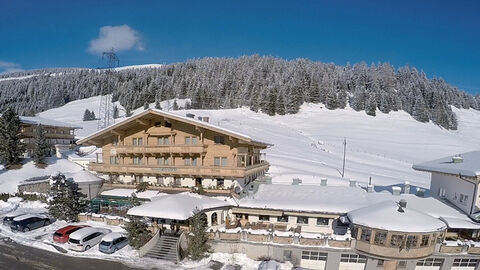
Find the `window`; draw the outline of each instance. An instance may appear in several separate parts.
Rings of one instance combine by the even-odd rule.
[[[158,157],[157,160],[157,165],[169,165],[169,158],[165,157]]]
[[[417,261],[417,266],[440,266],[440,268],[443,264],[444,259],[436,258],[428,258],[426,259]]]
[[[329,225],[329,220],[330,219],[326,218],[319,217],[318,219],[317,217],[317,222],[316,222],[318,226],[325,226]]]
[[[377,267],[383,267],[384,263],[384,260],[379,259],[377,263]]]
[[[197,137],[195,136],[189,136],[185,137],[185,144],[193,144],[191,145],[197,144]]]
[[[132,140],[132,144],[135,145],[143,145],[143,138],[133,138]]]
[[[259,215],[259,220],[262,221],[269,221],[270,220],[270,216],[266,215]]]
[[[214,136],[214,142],[217,144],[225,144],[225,137],[223,136]]]
[[[392,235],[390,243],[392,247],[400,247],[402,244],[403,239],[403,235],[399,235],[393,234],[395,235]]]
[[[169,137],[158,137],[157,142],[158,145],[168,145],[169,143]]]
[[[424,246],[428,246],[430,235],[422,235],[420,246],[422,247]]]
[[[382,245],[382,246],[386,244],[386,240],[387,232],[380,231],[376,231],[375,233],[374,242],[375,245]]]
[[[191,144],[195,144],[194,145],[198,143],[197,137],[195,136],[194,135],[191,139]]]
[[[302,259],[311,260],[326,261],[327,259],[327,253],[323,253],[316,251],[302,251]]]
[[[460,194],[460,197],[459,202],[464,205],[468,204],[467,203],[468,197],[468,195]]]
[[[362,228],[360,238],[360,240],[368,242],[370,242],[371,235],[371,231],[370,229],[366,229]]]
[[[457,259],[454,259],[453,266],[462,267],[476,267],[479,261],[479,259],[469,258],[461,258]]]
[[[397,269],[402,269],[406,268],[407,262],[405,261],[399,261],[397,267]]]
[[[192,159],[191,165],[193,166],[197,166],[197,157],[193,158]]]
[[[133,164],[135,164],[139,165],[143,164],[143,158],[141,157],[137,157],[139,156],[133,158]]]
[[[172,124],[170,122],[166,121],[165,123],[165,127],[172,127]]]
[[[277,218],[277,222],[288,222],[288,216],[283,215],[278,217]]]
[[[186,166],[190,166],[191,164],[191,159],[189,158],[184,158],[184,165]]]
[[[187,137],[189,136],[185,137],[185,144],[188,144],[186,145],[191,144],[191,137]]]
[[[308,224],[308,217],[297,217],[297,224]]]
[[[227,157],[214,157],[214,166],[218,166],[225,167],[227,166]]]
[[[354,254],[341,254],[341,262],[354,263],[366,263],[367,258],[365,256]]]
[[[119,164],[119,158],[116,156],[110,156],[110,164]]]
[[[418,236],[412,235],[408,235],[407,238],[406,243],[406,247],[409,248],[416,247],[417,245],[418,240]]]

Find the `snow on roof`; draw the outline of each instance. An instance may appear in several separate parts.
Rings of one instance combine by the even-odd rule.
[[[448,217],[441,217],[440,219],[446,223],[448,227],[448,228],[457,229],[473,229],[477,230],[480,229],[480,224],[474,222],[470,220],[456,218]]]
[[[35,117],[25,116],[20,116],[21,123],[25,124],[40,125],[55,127],[63,127],[75,129],[80,129],[83,127],[80,127],[67,123],[49,119],[44,118],[36,116]]]
[[[104,191],[100,194],[105,196],[120,197],[130,197],[132,193],[136,194],[137,198],[144,199],[152,200],[152,198],[153,198],[160,195],[159,191],[153,190],[147,190],[142,192],[138,192],[134,189],[118,188],[120,189],[113,189]]]
[[[154,113],[169,117],[180,121],[185,122],[196,125],[199,125],[212,130],[232,135],[241,139],[253,142],[268,145],[272,145],[270,144],[253,140],[250,136],[234,131],[227,129],[202,121],[191,118],[177,114],[161,110],[149,108],[149,109],[125,119],[113,125],[100,130],[91,134],[85,138],[82,139],[77,142],[79,144],[86,142],[90,139],[106,131],[120,126],[132,120],[143,116],[149,113]]]
[[[93,182],[97,182],[101,181],[101,182],[105,181],[103,179],[88,171],[84,170],[80,171],[71,173],[65,173],[66,178],[72,178],[74,182],[78,183]]]
[[[348,213],[348,217],[352,223],[364,226],[383,230],[407,232],[433,232],[446,229],[446,224],[440,220],[431,216],[408,207],[408,205],[400,211],[397,203],[392,201],[384,201],[355,210]]]
[[[360,187],[338,186],[302,185],[261,184],[256,193],[248,197],[245,197],[239,200],[239,207],[305,212],[326,213],[341,215],[360,208],[387,201],[396,203],[401,199],[405,199],[408,208],[428,215],[436,219],[443,218],[454,218],[466,222],[470,222],[470,220],[464,213],[448,204],[436,199],[432,197],[420,197],[413,194],[409,194],[393,195],[388,192],[375,192],[369,193]]]
[[[453,158],[456,156],[450,156],[418,164],[414,164],[413,167],[416,170],[431,172],[435,172],[467,176],[473,177],[480,176],[480,151],[474,151],[470,152],[464,153],[456,158],[460,157],[464,160],[461,162],[453,162]]]
[[[118,238],[125,236],[122,233],[118,232],[111,232],[113,233],[106,234],[102,239],[102,241],[109,242],[111,242]]]
[[[127,213],[128,215],[167,219],[178,220],[186,220],[191,217],[196,209],[202,211],[210,209],[230,206],[231,203],[202,195],[185,192],[176,194],[168,195],[163,196],[151,202],[129,209]]]

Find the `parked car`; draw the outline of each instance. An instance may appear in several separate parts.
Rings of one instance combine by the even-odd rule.
[[[27,214],[26,213],[22,211],[14,211],[9,213],[8,213],[4,216],[3,221],[3,225],[8,226],[10,226],[13,221],[14,218],[23,215]]]
[[[103,252],[104,253],[111,254],[126,246],[128,244],[128,240],[126,236],[120,233],[116,232],[112,232],[104,236],[101,241],[99,245],[99,251]]]
[[[51,224],[52,220],[49,217],[31,214],[26,214],[24,215],[18,216],[14,218],[10,226],[11,230],[14,231],[26,232]]]
[[[259,265],[258,270],[277,270],[281,269],[281,265],[277,262],[273,260],[264,260],[266,261],[262,261]]]
[[[102,228],[92,227],[86,227],[82,228],[71,234],[70,233],[68,244],[69,242],[69,249],[76,251],[85,251],[98,244],[101,240],[103,236],[111,232],[111,230],[106,229]]]
[[[53,235],[53,241],[59,243],[67,243],[69,239],[70,234],[80,229],[86,227],[90,227],[86,225],[68,225],[68,226],[58,229]]]

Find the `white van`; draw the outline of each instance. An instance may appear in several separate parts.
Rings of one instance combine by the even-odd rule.
[[[102,228],[90,227],[86,227],[76,231],[69,236],[69,249],[76,251],[85,251],[98,244],[101,240],[103,236],[111,232],[111,230]]]

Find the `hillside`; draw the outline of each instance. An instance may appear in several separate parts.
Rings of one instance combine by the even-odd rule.
[[[96,69],[52,69],[14,73],[9,80],[5,75],[0,76],[0,111],[11,105],[21,114],[29,115],[64,105],[72,101],[111,93],[114,100],[130,110],[142,107],[146,103],[151,103],[175,98],[190,99],[192,107],[196,109],[232,109],[247,106],[253,111],[261,111],[269,115],[297,114],[304,103],[323,104],[329,109],[343,109],[348,107],[372,116],[393,111],[404,111],[420,122],[432,122],[445,128],[454,130],[459,126],[456,117],[450,106],[465,109],[480,109],[480,96],[473,96],[449,84],[440,78],[429,78],[421,71],[411,67],[395,68],[388,63],[368,65],[364,63],[344,66],[301,59],[289,60],[278,58],[253,55],[236,58],[208,58],[191,60],[186,62],[164,65],[153,64],[118,68],[112,72]]]
[[[231,129],[274,144],[274,146],[266,150],[268,160],[272,165],[270,170],[275,182],[291,182],[291,178],[298,177],[307,182],[319,183],[321,177],[326,177],[331,181],[340,181],[343,155],[343,138],[347,138],[347,152],[345,176],[366,183],[371,175],[374,185],[389,185],[403,182],[407,180],[416,185],[428,188],[430,179],[428,174],[414,171],[411,167],[413,163],[473,150],[480,148],[480,138],[477,133],[480,128],[480,112],[475,110],[453,109],[458,116],[458,130],[454,131],[444,129],[432,123],[423,123],[416,121],[405,112],[378,113],[376,117],[371,117],[362,112],[358,112],[350,108],[334,110],[329,110],[320,104],[303,104],[299,113],[294,115],[274,116],[254,112],[246,108],[215,110],[187,110],[198,116],[209,116],[212,124]],[[85,127],[76,134],[82,137],[96,130],[96,121],[85,122],[81,121],[85,108],[98,112],[99,96],[72,102],[62,107],[46,111],[38,114],[42,117],[73,123]],[[173,112],[184,116],[188,111],[181,110]],[[160,104],[166,109],[167,102]],[[144,109],[142,108],[135,111],[136,114]],[[178,101],[181,106],[184,101]]]

